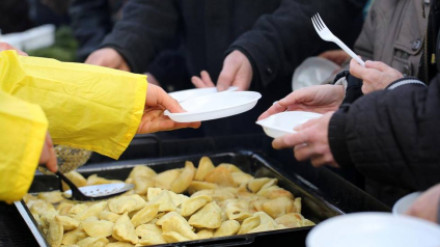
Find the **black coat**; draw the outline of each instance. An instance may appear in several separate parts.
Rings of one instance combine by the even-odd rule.
[[[125,4],[122,20],[117,23],[113,31],[103,42],[102,47],[114,47],[126,60],[133,72],[144,72],[155,56],[175,39],[176,35],[182,35],[187,69],[190,75],[198,75],[201,70],[207,70],[215,82],[219,74],[225,57],[230,51],[237,49],[243,52],[249,59],[253,67],[254,75],[251,90],[261,91],[263,96],[253,114],[244,117],[244,122],[240,122],[245,132],[255,127],[256,117],[274,101],[291,92],[291,79],[294,68],[307,57],[315,55],[328,48],[330,44],[321,40],[315,32],[310,20],[311,15],[319,12],[333,32],[351,45],[361,28],[362,10],[367,0],[220,0],[130,0]],[[234,121],[224,121],[214,133],[221,133]],[[188,88],[192,87],[189,81]]]
[[[420,84],[406,84],[391,90],[399,81],[394,82],[387,89],[368,94],[358,99],[351,104],[345,104],[335,113],[330,121],[329,130],[329,144],[335,159],[342,167],[354,167],[366,177],[366,190],[391,206],[399,198],[413,191],[424,190],[440,182],[440,113],[440,57],[439,16],[438,11],[430,14],[429,19],[426,54],[436,53],[436,64],[427,66],[429,74],[434,74],[430,71],[437,71],[437,75],[433,76],[427,87]],[[349,87],[358,89],[347,92],[349,96],[353,96],[353,91],[360,90],[361,84],[352,77],[348,77]],[[431,1],[434,7],[430,9],[439,9],[440,1]],[[409,81],[408,77],[402,81]]]

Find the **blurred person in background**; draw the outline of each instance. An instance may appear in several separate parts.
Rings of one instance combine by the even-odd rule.
[[[414,1],[375,1],[359,38],[355,45],[363,59],[377,59],[387,62],[367,61],[365,68],[353,61],[350,64],[350,73],[341,77],[347,84],[347,89],[340,85],[327,85],[305,88],[294,92],[284,98],[261,115],[259,120],[285,110],[303,110],[324,113],[323,117],[309,121],[300,127],[298,134],[286,135],[273,141],[274,148],[294,147],[294,153],[297,160],[311,160],[312,165],[317,166],[327,165],[339,167],[354,167],[366,177],[365,190],[387,204],[392,205],[396,200],[410,192],[427,189],[440,181],[439,153],[437,145],[440,141],[437,129],[439,116],[438,111],[440,99],[439,90],[439,57],[436,53],[438,45],[439,22],[440,18],[437,12],[439,1],[424,2]],[[421,82],[426,78],[426,83]]]
[[[145,75],[139,75],[111,69],[76,63],[64,63],[53,59],[33,57],[29,57],[24,53],[5,43],[0,43],[0,134],[0,200],[9,203],[20,199],[26,194],[31,184],[37,165],[44,163],[52,173],[57,170],[57,163],[52,143],[95,151],[103,155],[116,159],[123,153],[136,133],[147,133],[191,127],[198,128],[201,123],[177,123],[163,115],[163,111],[179,112],[183,111],[179,104],[160,87],[147,83]]]
[[[92,53],[86,61],[88,63],[136,72],[143,72],[164,47],[178,35],[182,34],[186,68],[190,75],[197,76],[203,71],[199,78],[194,77],[192,82],[198,87],[211,86],[211,78],[216,82],[216,86],[221,90],[235,85],[241,90],[253,90],[263,92],[263,97],[254,109],[238,116],[207,122],[203,127],[205,135],[211,136],[231,134],[261,133],[261,128],[255,125],[254,120],[259,113],[285,92],[291,90],[291,80],[293,69],[307,57],[318,54],[332,46],[322,41],[315,32],[309,18],[317,12],[321,12],[327,23],[338,36],[349,44],[353,43],[362,22],[362,11],[366,1],[358,0],[305,1],[301,0],[242,0],[238,1],[190,0],[183,1],[163,0],[142,1],[138,0],[129,0],[123,10],[123,16],[101,45],[101,49]]]
[[[72,0],[69,7],[69,15],[71,19],[71,26],[74,32],[74,35],[79,44],[77,52],[77,60],[83,62],[94,51],[98,49],[105,36],[109,34],[113,28],[116,22],[120,20],[122,16],[122,9],[127,0]],[[181,41],[180,36],[168,44],[167,48],[158,55],[151,64],[142,71],[138,72],[148,74],[149,82],[160,86],[159,80],[162,82],[161,86],[168,91],[180,90],[185,88],[185,82],[188,82],[190,78],[186,69],[185,62],[183,54],[183,50],[180,45]],[[173,74],[168,72],[173,70]]]

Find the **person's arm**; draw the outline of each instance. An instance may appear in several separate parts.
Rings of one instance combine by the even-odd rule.
[[[145,72],[149,64],[157,53],[170,42],[175,36],[177,32],[179,15],[173,0],[148,1],[140,0],[129,0],[124,6],[122,19],[118,21],[113,30],[105,39],[101,45],[102,48],[113,48],[120,54],[125,61],[132,72],[141,73]]]
[[[32,103],[40,105],[43,109],[49,121],[49,131],[55,144],[56,143],[95,151],[101,154],[117,159],[127,147],[136,133],[143,133],[187,127],[198,127],[201,123],[176,123],[162,115],[165,109],[175,112],[183,111],[179,104],[169,96],[162,89],[152,85],[147,86],[146,76],[121,71],[97,66],[77,63],[64,63],[53,59],[19,56],[13,51],[5,51],[0,53],[0,88],[5,92]]]
[[[253,28],[239,37],[230,47],[227,52],[238,50],[247,56],[253,66],[253,75],[256,80],[261,82],[265,86],[272,82],[278,75],[293,71],[295,66],[299,65],[305,58],[323,51],[328,43],[320,39],[313,27],[311,23],[311,16],[319,12],[327,25],[340,39],[344,40],[357,31],[349,29],[353,22],[362,15],[361,13],[366,1],[362,0],[349,0],[341,1],[337,0],[325,1],[316,0],[310,1],[299,1],[283,0],[279,8],[274,13],[261,16],[257,21]]]
[[[341,167],[355,164],[356,168],[366,176],[390,184],[394,184],[414,190],[424,190],[436,182],[440,173],[440,166],[438,166],[439,152],[436,144],[440,138],[438,127],[440,123],[440,115],[438,110],[440,106],[440,75],[437,75],[428,87],[421,82],[417,82],[409,77],[397,81],[388,86],[387,89],[369,94],[359,99],[351,105],[346,105],[334,114],[329,125],[329,142],[334,158]]]
[[[0,90],[0,172],[0,201],[12,202],[21,199],[27,192],[30,186],[42,152],[48,126],[48,122],[42,109],[37,105],[28,103]]]
[[[75,38],[78,40],[79,46],[77,53],[78,58],[80,61],[84,61],[90,53],[97,49],[106,36],[111,30],[113,25],[112,23],[110,10],[108,0],[72,0],[68,10],[71,21],[71,26],[73,30]]]

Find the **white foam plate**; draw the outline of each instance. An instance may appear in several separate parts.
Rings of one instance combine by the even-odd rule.
[[[320,117],[322,114],[312,112],[298,111],[287,111],[271,115],[270,117],[257,121],[256,124],[261,125],[265,133],[269,136],[275,138],[279,137],[286,134],[291,134],[296,132],[294,129],[295,127],[304,123],[311,119]]]
[[[222,118],[242,113],[247,111],[253,108],[261,97],[261,93],[250,91],[223,91],[223,92],[205,95],[186,99],[180,103],[182,107],[187,112],[177,113],[172,113],[166,110],[164,114],[177,122],[193,122],[210,120]]]
[[[401,215],[395,216],[390,213],[368,212],[362,212],[337,216],[324,221],[313,228],[308,235],[306,239],[306,246],[309,247],[372,247],[388,247],[392,246],[407,247],[416,247],[420,246],[429,247],[433,247],[440,246],[440,227],[437,225],[428,221],[413,217]]]
[[[421,194],[421,192],[413,192],[415,193],[411,193],[401,198],[394,204],[392,209],[392,213],[396,215],[403,214],[405,213],[414,202]]]
[[[173,92],[169,93],[170,96],[179,102],[183,102],[184,100],[189,99],[194,97],[203,96],[209,94],[216,93],[218,92],[216,87],[209,87],[205,88],[198,88],[183,90]],[[238,88],[234,86],[233,87],[229,87],[226,91],[234,91],[238,90]]]

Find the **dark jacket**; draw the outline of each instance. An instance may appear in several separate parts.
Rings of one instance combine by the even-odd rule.
[[[249,59],[253,67],[254,76],[251,89],[262,92],[263,97],[253,111],[242,116],[239,123],[233,118],[214,121],[221,126],[211,133],[220,134],[225,130],[233,128],[239,133],[257,130],[262,130],[254,124],[258,115],[275,101],[291,91],[291,79],[294,68],[307,57],[315,55],[327,49],[330,43],[320,40],[313,27],[309,18],[318,11],[332,31],[347,43],[352,44],[360,29],[361,15],[365,0],[223,0],[129,0],[124,8],[122,20],[118,22],[110,35],[104,41],[101,47],[113,47],[124,57],[133,72],[143,72],[160,51],[167,48],[179,31],[183,36],[183,44],[187,68],[190,75],[198,75],[201,70],[207,70],[215,82],[220,72],[225,56],[234,49],[242,51]],[[227,125],[243,126],[241,130]],[[188,81],[188,88],[192,87]]]
[[[390,205],[398,198],[412,191],[424,190],[440,181],[440,132],[438,128],[440,124],[440,73],[433,77],[428,86],[413,78],[405,78],[395,82],[385,89],[361,97],[352,104],[345,104],[335,113],[330,121],[329,130],[329,144],[335,159],[342,167],[355,167],[367,177],[366,190]],[[430,45],[430,40],[435,40],[436,47],[440,47],[440,38],[438,34],[438,5],[436,0],[431,12],[428,30],[426,55],[434,54],[437,60],[427,66],[439,66],[439,58],[438,49]],[[440,72],[438,67],[436,72]]]

